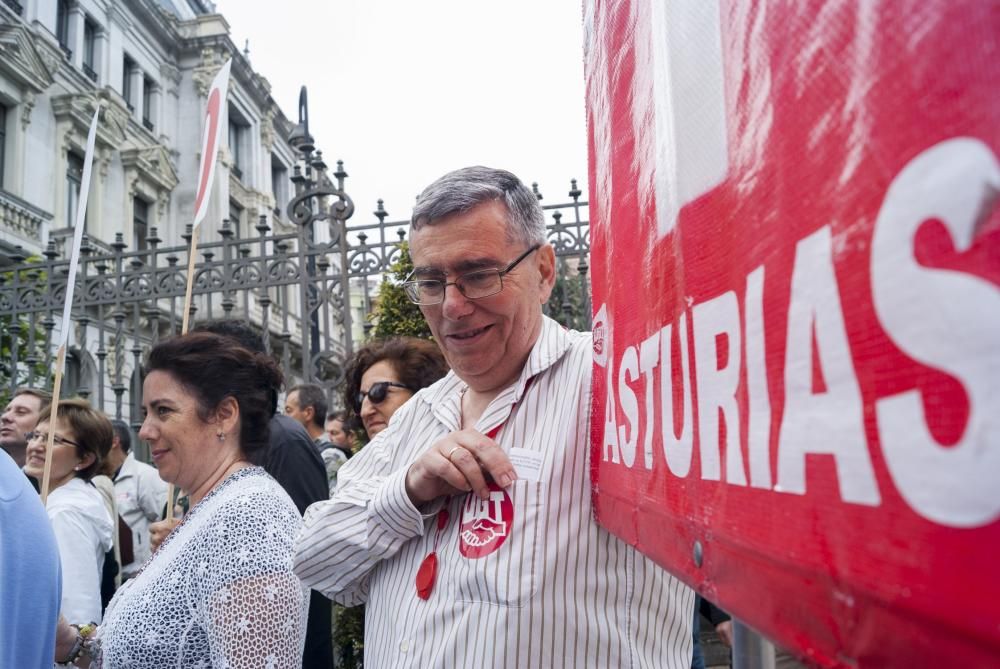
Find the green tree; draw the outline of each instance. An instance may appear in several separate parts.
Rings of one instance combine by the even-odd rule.
[[[401,285],[409,275],[414,267],[405,241],[398,244],[400,252],[380,286],[378,296],[368,317],[373,326],[371,336],[377,339],[403,335],[431,339],[431,332],[418,306],[410,301]],[[364,606],[348,607],[334,605],[334,647],[340,658],[339,666],[351,669],[361,666],[364,647]],[[364,430],[360,429],[357,433],[360,443],[365,444],[368,440]]]
[[[552,293],[546,305],[545,312],[552,318],[567,328],[583,331],[588,331],[590,327],[590,316],[586,308],[586,296],[587,285],[584,278],[576,272],[570,272],[564,260],[558,260],[557,274]]]
[[[45,332],[35,318],[13,313],[0,316],[0,406],[4,406],[9,400],[9,387],[25,384],[32,377],[39,380],[45,380],[49,372],[45,365]],[[16,280],[20,289],[33,286],[37,290],[44,292],[48,289],[46,272],[33,268],[31,269],[17,269],[0,273],[0,289],[7,287],[12,303],[14,299],[12,285]],[[26,258],[24,265],[31,265],[43,261],[39,256]],[[32,328],[34,332],[34,347],[30,346]],[[33,363],[28,362],[32,355],[36,358]],[[14,366],[15,352],[18,363]]]
[[[412,303],[405,293],[401,285],[413,270],[413,264],[410,256],[407,242],[403,241],[398,244],[400,252],[394,263],[390,266],[389,277],[383,278],[378,294],[368,319],[373,324],[372,337],[379,339],[399,335],[411,336],[430,339],[432,334],[418,306]]]

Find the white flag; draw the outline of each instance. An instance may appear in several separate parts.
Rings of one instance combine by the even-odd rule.
[[[223,131],[220,127],[225,107],[229,76],[232,60],[225,63],[216,76],[209,91],[205,117],[204,131],[198,175],[198,187],[195,203],[195,211],[193,225],[195,231],[206,214],[214,180],[217,150]]]
[[[79,265],[80,251],[85,224],[95,147],[96,133],[100,111],[99,105],[95,112],[89,129],[83,166],[83,171],[78,202],[75,217],[73,240],[60,334],[60,347],[66,346],[70,329],[70,314],[73,300],[76,274]]]

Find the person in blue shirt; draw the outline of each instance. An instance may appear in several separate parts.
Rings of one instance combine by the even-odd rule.
[[[62,592],[60,558],[54,534],[39,496],[21,470],[6,452],[0,452],[0,545],[0,667],[51,667],[54,661],[56,634]]]

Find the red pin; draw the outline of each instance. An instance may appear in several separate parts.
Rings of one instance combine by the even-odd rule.
[[[424,600],[428,600],[436,582],[438,561],[436,549],[440,540],[441,534],[448,523],[449,515],[447,507],[450,502],[449,497],[437,516],[437,526],[433,550],[426,556],[419,566],[415,581],[418,597]]]

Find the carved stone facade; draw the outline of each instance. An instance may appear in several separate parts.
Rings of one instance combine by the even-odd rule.
[[[146,248],[182,247],[193,216],[207,92],[213,78],[227,60],[233,60],[215,182],[209,211],[200,228],[202,242],[218,239],[225,219],[237,214],[228,229],[243,238],[256,237],[260,216],[277,232],[294,232],[283,212],[292,190],[288,181],[296,156],[286,140],[293,126],[271,96],[270,87],[230,38],[228,25],[208,0],[21,0],[0,6],[0,272],[33,256],[68,257],[88,129],[95,109],[101,109],[86,225],[89,253],[134,253],[136,267],[142,265]],[[76,385],[103,397],[120,396],[121,385],[137,382],[134,374],[141,358],[138,347],[123,351],[97,335],[108,330],[148,341],[150,332],[140,313],[107,310],[87,315],[70,336]],[[239,136],[238,157],[227,138]],[[227,133],[229,120],[236,120],[238,127]]]
[[[270,95],[270,85],[251,65],[230,38],[228,24],[206,0],[20,0],[20,13],[13,4],[0,2],[0,103],[3,107],[0,162],[0,267],[12,257],[40,254],[52,240],[57,253],[66,253],[72,225],[70,213],[78,196],[79,167],[84,153],[88,127],[95,108],[102,109],[87,220],[87,236],[99,247],[109,247],[119,234],[128,248],[142,248],[144,237],[155,233],[164,244],[178,244],[192,219],[205,99],[212,80],[225,61],[234,58],[229,89],[229,107],[239,125],[239,166],[224,134],[211,207],[203,227],[211,235],[232,212],[239,210],[246,235],[262,215],[281,225],[289,186],[272,184],[273,175],[290,175],[295,155],[285,139],[293,127]]]

